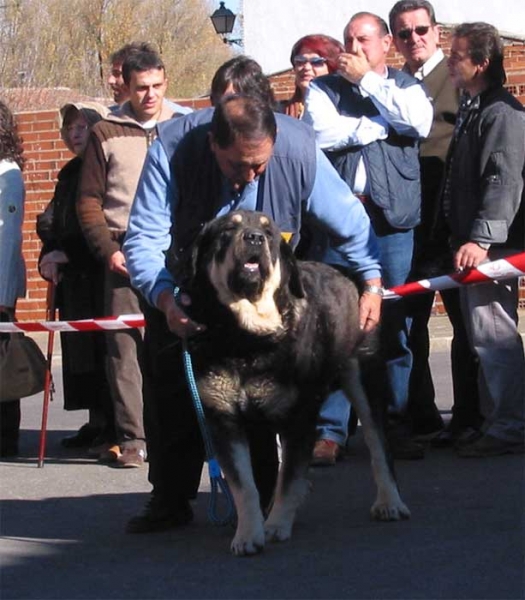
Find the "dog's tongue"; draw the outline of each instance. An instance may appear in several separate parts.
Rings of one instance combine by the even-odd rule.
[[[252,272],[254,272],[258,270],[259,268],[259,264],[254,262],[247,262],[244,264],[244,268],[249,271]]]

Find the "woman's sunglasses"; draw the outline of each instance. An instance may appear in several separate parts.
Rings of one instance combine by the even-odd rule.
[[[324,66],[327,62],[325,58],[320,57],[308,58],[304,56],[295,56],[292,62],[295,67],[303,66],[309,63],[314,68],[318,68]]]
[[[402,29],[397,33],[397,37],[402,40],[407,41],[412,35],[414,31],[418,36],[422,36],[426,35],[431,27],[429,26],[418,26],[412,29]]]

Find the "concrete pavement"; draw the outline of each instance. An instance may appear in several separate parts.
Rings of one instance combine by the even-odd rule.
[[[98,464],[81,453],[71,453],[60,447],[59,439],[85,422],[83,412],[66,413],[62,408],[59,354],[54,358],[57,392],[49,414],[47,456],[44,468],[36,467],[42,395],[22,400],[23,418],[21,452],[19,459],[0,462],[1,538],[2,576],[0,580],[1,599],[179,599],[276,598],[471,599],[517,599],[525,596],[524,569],[525,543],[525,456],[506,456],[489,459],[460,459],[450,450],[429,450],[424,461],[398,462],[396,468],[403,497],[413,513],[411,520],[397,523],[375,523],[367,517],[374,493],[367,451],[360,434],[350,440],[350,454],[334,468],[310,470],[314,489],[300,512],[291,542],[269,545],[261,555],[251,559],[235,559],[227,551],[233,529],[216,527],[207,522],[209,487],[205,472],[195,507],[195,522],[187,528],[152,535],[134,536],[123,534],[125,522],[142,509],[150,489],[146,469],[120,470]],[[432,363],[440,408],[445,416],[450,408],[450,383],[449,368],[447,346],[447,317],[435,317],[432,322],[433,340]]]

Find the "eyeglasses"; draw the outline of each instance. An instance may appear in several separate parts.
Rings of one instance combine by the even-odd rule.
[[[294,67],[298,67],[303,66],[309,63],[313,68],[318,68],[322,67],[326,64],[327,60],[325,58],[319,57],[308,58],[304,56],[295,56],[292,62]]]
[[[431,26],[416,26],[415,28],[409,29],[402,29],[397,33],[397,37],[403,41],[407,41],[411,37],[414,32],[419,36],[423,36],[427,34]]]

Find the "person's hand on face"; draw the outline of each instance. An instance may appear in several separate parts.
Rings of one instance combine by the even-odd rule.
[[[340,55],[337,62],[339,74],[352,83],[358,84],[365,74],[371,70],[368,60],[359,42],[354,38],[351,43],[349,51]]]

